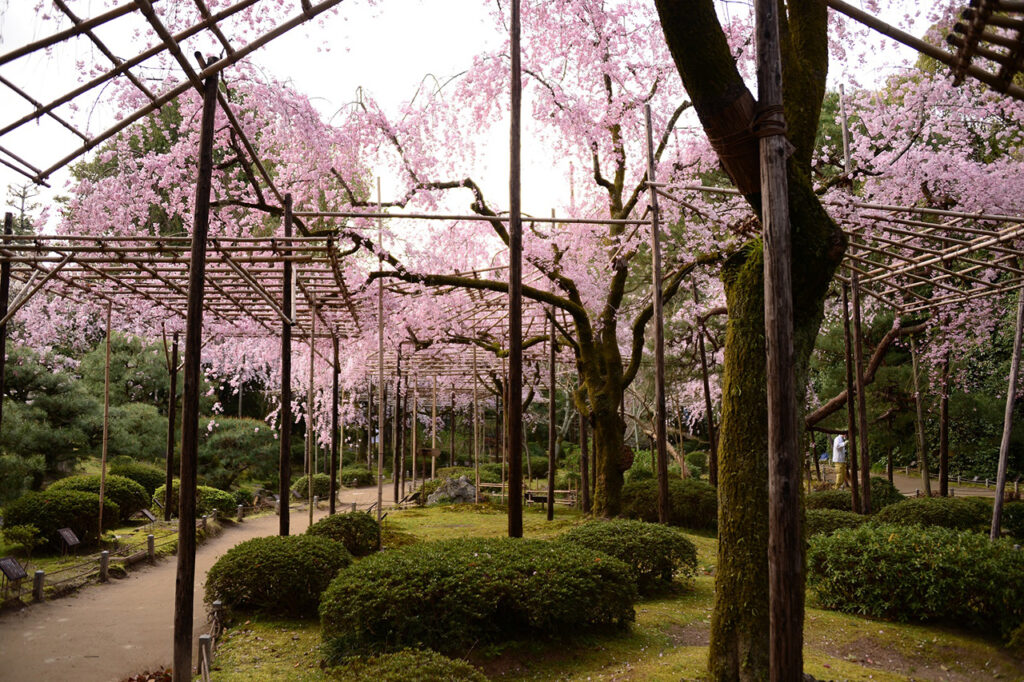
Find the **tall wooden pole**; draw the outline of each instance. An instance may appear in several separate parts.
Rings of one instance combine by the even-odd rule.
[[[399,494],[400,481],[404,484],[404,473],[403,450],[401,441],[402,435],[401,427],[403,416],[403,410],[401,384],[402,380],[401,367],[401,346],[399,345],[397,352],[396,372],[392,424],[392,431],[393,435],[392,442],[393,486],[394,502],[398,503],[401,498]]]
[[[194,218],[189,275],[189,291],[186,324],[183,381],[182,433],[179,499],[179,516],[173,647],[173,682],[190,682],[192,671],[193,608],[195,581],[195,506],[199,400],[201,388],[200,364],[202,340],[202,325],[207,236],[209,224],[209,202],[212,182],[214,125],[217,100],[218,76],[214,74],[205,80]]]
[[[378,278],[378,304],[377,308],[378,328],[378,450],[377,473],[377,495],[376,512],[378,524],[382,517],[384,443],[384,352],[383,285],[383,278]],[[383,220],[378,218],[378,269],[383,271],[383,257],[382,242]],[[381,187],[380,180],[378,176],[377,183],[378,214],[381,214]]]
[[[856,401],[854,376],[853,347],[850,319],[848,285],[843,284],[842,291],[842,299],[844,318],[844,341],[847,395],[847,417],[848,461],[841,466],[848,467],[851,490],[851,496],[852,510],[857,513],[861,512],[858,478],[857,456]]]
[[[581,502],[584,513],[590,513],[592,505],[590,494],[589,467],[588,437],[587,428],[587,417],[582,409],[579,414],[580,453]]]
[[[332,415],[331,438],[330,478],[329,491],[329,514],[334,516],[336,509],[336,502],[338,473],[342,466],[342,460],[343,428],[339,430],[339,375],[340,371],[339,362],[339,338],[335,335],[332,339],[332,349],[333,353],[332,360]]]
[[[509,430],[508,436],[509,452],[514,454],[510,459],[508,517],[508,536],[513,537],[523,537],[522,506],[522,467],[520,455],[522,449],[522,233],[520,199],[520,183],[521,74],[520,57],[520,0],[511,0],[510,41],[511,80],[510,143],[509,262]]]
[[[705,347],[704,334],[705,328],[703,322],[700,322],[697,330],[698,336],[698,344],[701,364],[705,405],[706,427],[708,433],[709,449],[708,470],[709,483],[713,486],[717,486],[718,477],[717,441],[715,432],[712,401],[710,391],[708,366]],[[695,307],[699,305],[699,296],[697,284],[695,279],[691,279]]]
[[[1001,518],[1005,489],[1009,444],[1012,427],[1013,409],[1016,397],[1022,342],[1022,330],[1024,330],[1024,288],[1018,291],[1018,303],[1013,353],[1011,363],[1002,437],[1001,441],[997,474],[996,489],[990,533],[990,537],[993,541],[1000,536],[1001,528]]]
[[[176,437],[176,411],[178,399],[177,392],[178,359],[179,343],[179,332],[173,332],[172,351],[169,367],[168,425],[166,451],[164,510],[164,521],[168,523],[171,519],[172,511],[171,507],[173,480],[173,469]]]
[[[647,146],[647,177],[649,182],[651,223],[652,278],[651,289],[654,324],[655,382],[655,438],[658,493],[658,514],[660,523],[668,524],[670,515],[670,503],[668,489],[668,465],[666,445],[667,440],[664,353],[664,326],[662,292],[662,276],[658,196],[653,184],[656,180],[656,170],[650,105],[646,103],[644,108]]]
[[[451,398],[450,413],[450,447],[449,466],[455,466],[455,434],[456,430],[455,425],[456,418],[455,407],[455,395],[454,386],[453,386]]]
[[[791,249],[786,162],[789,153],[782,110],[782,81],[777,0],[756,0],[756,25],[759,103],[765,112],[766,124],[760,131],[761,187],[765,291],[766,374],[768,418],[769,506],[769,571],[770,647],[769,661],[771,682],[795,682],[803,678],[802,643],[804,604],[804,569],[801,522],[800,489],[801,479],[793,353],[793,319],[791,273]]]
[[[940,390],[939,450],[939,496],[948,497],[949,432],[949,382],[950,354],[947,348],[942,367],[942,376]]]
[[[0,264],[0,319],[6,318],[8,310],[10,291],[11,263],[5,259]],[[7,323],[5,322],[0,325],[0,429],[2,429],[3,413],[3,399],[6,389],[6,379],[5,375],[7,339]],[[13,232],[13,223],[14,217],[11,212],[6,212],[4,218],[4,240],[5,246]]]
[[[922,479],[922,486],[926,496],[931,497],[930,471],[926,446],[924,429],[923,402],[919,382],[918,355],[915,335],[911,337],[911,347],[913,382],[915,397],[915,408],[916,416],[915,425],[917,438],[918,458]]]
[[[368,470],[372,470],[372,455],[370,447],[373,431],[373,393],[372,378],[368,378],[367,383],[367,397],[365,417],[366,427],[366,465]]]
[[[310,307],[311,329],[310,333],[306,411],[306,429],[305,440],[307,487],[308,525],[313,526],[314,511],[313,496],[314,490],[313,479],[317,472],[316,461],[316,449],[314,443],[314,370],[316,326],[317,316],[315,300],[309,300]]]
[[[472,352],[473,389],[472,387],[473,410],[472,414],[473,424],[472,432],[473,442],[473,457],[475,477],[475,502],[480,503],[480,481],[479,458],[479,425],[477,379],[477,348],[474,344]]]
[[[548,419],[548,455],[547,520],[551,521],[554,517],[554,499],[556,456],[556,375],[555,366],[556,356],[554,308],[549,311],[550,316],[548,345],[549,349],[549,396]]]
[[[411,418],[411,439],[412,461],[412,473],[411,490],[415,491],[417,487],[417,457],[418,435],[418,381],[414,376],[413,383],[413,392]]]
[[[290,530],[290,507],[291,451],[293,420],[292,411],[291,363],[292,355],[292,329],[295,317],[295,310],[291,260],[285,260],[282,266],[282,308],[288,318],[282,321],[281,340],[281,383],[280,394],[281,404],[278,507],[279,511],[279,535],[288,537]],[[284,200],[283,228],[285,239],[290,240],[292,233],[292,199],[290,194],[286,194]]]
[[[100,483],[99,496],[98,540],[102,538],[103,530],[103,518],[107,462],[109,438],[110,376],[111,341],[111,319],[112,307],[108,302],[106,320],[106,332],[104,378],[104,400],[102,434]]]
[[[859,459],[860,465],[861,486],[860,495],[862,503],[860,508],[864,514],[870,514],[872,510],[870,478],[871,459],[869,451],[867,413],[864,377],[864,359],[861,320],[861,303],[858,273],[853,269],[851,276],[851,284],[853,315],[854,356],[857,404],[857,419],[859,435],[860,449]],[[854,469],[851,474],[856,477],[857,473]]]
[[[432,383],[431,428],[431,480],[434,480],[436,476],[437,428],[437,378],[435,373]]]

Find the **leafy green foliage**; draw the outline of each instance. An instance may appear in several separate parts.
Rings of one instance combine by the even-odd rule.
[[[265,422],[253,419],[217,416],[212,429],[207,431],[199,447],[198,455],[199,469],[203,481],[210,486],[226,490],[231,488],[242,478],[253,478],[258,480],[273,479],[278,473],[280,443],[275,437],[274,432]]]
[[[151,464],[135,461],[129,457],[119,457],[110,463],[109,470],[111,474],[131,479],[143,487],[147,495],[147,500],[151,498],[154,492],[166,479],[166,471]]]
[[[432,480],[425,480],[421,485],[419,489],[419,496],[416,501],[417,505],[422,506],[426,505],[427,498],[437,490],[443,483],[445,479],[440,478],[436,478]]]
[[[872,511],[876,512],[890,505],[895,504],[907,499],[896,487],[885,478],[877,477],[870,477],[871,495],[871,501]]]
[[[670,504],[670,513],[669,524],[697,530],[712,529],[717,525],[717,493],[710,484],[690,478],[682,480],[672,479],[668,481]],[[657,480],[650,479],[627,483],[622,490],[622,517],[652,522],[658,522],[657,489]]]
[[[940,526],[946,528],[965,530],[987,530],[992,511],[990,505],[980,498],[955,497],[951,498],[932,497],[930,498],[910,498],[880,510],[875,518],[881,523],[888,523],[904,525]]]
[[[32,486],[35,481],[41,480],[45,469],[45,459],[40,455],[28,457],[6,454],[0,454],[0,505],[21,496],[26,489]]]
[[[1001,529],[1018,540],[1024,540],[1024,501],[1013,501],[1004,504],[1001,519]]]
[[[866,524],[854,529],[841,529],[830,535],[817,535],[811,538],[808,553],[808,584],[816,589],[819,602],[826,608],[897,620],[946,621],[984,631],[997,631],[1006,636],[1024,621],[1024,603],[1019,598],[1024,592],[1024,553],[1014,549],[1008,540],[991,542],[981,534],[936,527],[916,527]]]
[[[353,657],[343,658],[337,667],[326,670],[327,679],[349,682],[486,682],[488,678],[467,662],[449,658],[430,650],[405,649],[393,653],[367,657]],[[326,660],[332,661],[329,653]]]
[[[197,515],[208,515],[215,509],[222,513],[229,514],[235,509],[236,505],[235,499],[232,493],[206,486],[200,485],[197,488],[196,511]],[[178,507],[179,479],[174,479],[172,483],[171,508],[175,513]],[[161,485],[153,492],[153,498],[164,504],[165,485]]]
[[[342,544],[328,538],[309,535],[294,536],[271,536],[252,539],[238,544],[222,556],[209,571],[206,584],[206,602],[220,600],[231,609],[289,616],[314,616],[320,596],[337,572],[351,562],[351,556]]]
[[[57,530],[64,527],[71,528],[84,545],[96,542],[99,510],[99,495],[72,489],[55,489],[51,488],[40,492],[30,492],[4,507],[4,522],[13,526],[31,524],[39,528],[39,537],[45,541],[44,547],[56,548],[60,546]],[[105,501],[104,530],[114,527],[121,510],[114,501]]]
[[[504,538],[500,539],[465,539],[416,544],[369,556],[340,572],[322,596],[320,612],[324,638],[339,652],[357,653],[423,645],[446,653],[463,652],[480,643],[502,641],[512,637],[582,631],[600,627],[625,625],[635,618],[632,606],[636,594],[629,566],[602,553],[566,543]]]
[[[365,556],[380,549],[381,541],[380,526],[372,515],[366,512],[353,512],[328,516],[315,523],[307,529],[306,534],[326,537],[342,543],[351,554],[357,557]]]
[[[850,491],[841,489],[813,491],[805,496],[805,507],[807,510],[818,509],[818,510],[825,509],[852,512],[852,500]]]
[[[110,407],[108,437],[108,452],[110,456],[127,456],[149,462],[164,461],[166,453],[166,442],[168,426],[167,417],[160,415],[156,406],[140,403],[128,403]],[[92,415],[90,434],[93,443],[98,449],[102,442],[102,410]]]
[[[709,470],[708,454],[705,452],[696,451],[686,454],[685,459],[687,466],[690,470],[692,476],[699,478],[705,475]]]
[[[157,344],[147,344],[140,338],[114,332],[111,337],[110,386],[110,403],[112,407],[133,403],[144,403],[155,408],[166,409],[169,390],[169,376],[163,348]],[[104,391],[106,348],[105,339],[101,341],[83,357],[79,367],[83,387],[101,403]]]
[[[680,574],[687,582],[695,576],[697,565],[696,549],[692,542],[676,530],[662,525],[640,521],[616,519],[605,521],[593,521],[574,527],[559,537],[558,541],[577,545],[605,553],[624,562],[630,567],[639,592],[644,595],[671,583],[675,575]]]
[[[849,511],[827,508],[812,508],[806,510],[805,533],[807,537],[814,535],[830,533],[841,528],[854,528],[868,521],[868,517]]]
[[[312,480],[313,486],[313,495],[323,500],[328,498],[330,493],[330,476],[322,473],[315,473]],[[293,482],[292,489],[296,492],[304,499],[308,497],[309,493],[309,478],[304,474]]]
[[[110,474],[105,477],[104,488],[104,499],[114,501],[119,507],[122,520],[126,520],[147,506],[149,499],[145,489],[135,481],[122,476]],[[99,496],[101,479],[100,474],[72,476],[58,480],[49,486],[49,490],[75,490],[93,493]]]
[[[349,487],[364,487],[376,484],[376,474],[365,467],[357,466],[351,467],[345,467],[342,471],[340,482]]]
[[[9,543],[19,545],[26,554],[29,559],[34,548],[45,543],[45,540],[40,536],[39,528],[33,524],[21,524],[19,525],[9,525],[4,527],[2,531],[5,540]]]
[[[465,476],[471,483],[475,481],[476,473],[474,467],[444,467],[436,470],[436,478],[441,480],[446,479],[457,479],[461,476]],[[480,481],[486,483],[501,483],[501,465],[496,463],[480,464]]]

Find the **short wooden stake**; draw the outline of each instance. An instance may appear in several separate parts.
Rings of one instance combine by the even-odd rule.
[[[109,563],[109,552],[105,550],[100,553],[99,564],[100,562],[100,571],[99,582],[107,582],[109,577],[108,573]]]
[[[42,602],[44,599],[44,593],[45,571],[41,570],[36,570],[34,574],[33,587],[33,602]]]
[[[237,505],[236,512],[236,520],[240,522],[244,519],[244,505]]]
[[[148,560],[151,564],[155,563],[155,538],[153,534],[147,534],[147,556]]]

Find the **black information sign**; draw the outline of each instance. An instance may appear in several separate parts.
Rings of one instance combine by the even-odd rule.
[[[0,570],[8,580],[14,581],[23,579],[27,577],[27,573],[19,562],[14,557],[4,557],[0,559]]]
[[[74,547],[80,544],[80,541],[72,529],[68,528],[62,528],[57,531],[63,541],[67,547]]]

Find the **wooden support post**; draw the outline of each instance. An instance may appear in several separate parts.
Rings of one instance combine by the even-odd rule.
[[[585,413],[581,410],[579,414],[580,448],[581,502],[584,513],[590,513],[592,506],[590,494],[589,475],[589,462],[587,420]]]
[[[33,602],[38,603],[44,601],[45,571],[41,570],[36,570],[34,574],[33,587]]]
[[[99,494],[98,539],[102,541],[103,531],[103,518],[107,462],[109,439],[110,376],[111,340],[111,322],[112,306],[108,302],[106,318],[104,381],[103,423],[102,428],[101,463]]]
[[[861,304],[858,274],[854,269],[851,275],[851,285],[853,312],[854,357],[857,401],[857,418],[860,449],[859,458],[861,479],[860,483],[861,511],[865,514],[870,514],[872,510],[870,477],[871,461],[869,451],[867,414],[864,375],[864,362],[863,343],[861,327]],[[852,469],[851,474],[856,477],[858,472]]]
[[[394,392],[394,403],[392,421],[392,453],[393,475],[393,486],[394,502],[397,504],[401,498],[399,492],[400,479],[404,476],[404,466],[401,439],[402,404],[401,385],[402,376],[401,371],[401,346],[399,345],[397,355],[396,374]]]
[[[168,425],[166,449],[165,475],[164,514],[164,522],[170,522],[172,513],[173,471],[176,437],[175,421],[176,423],[178,361],[179,339],[179,332],[173,332],[172,351],[169,365]]]
[[[293,420],[292,411],[291,365],[292,347],[292,329],[295,318],[295,311],[291,261],[285,259],[282,266],[282,307],[287,317],[282,323],[281,338],[280,438],[278,507],[279,515],[279,535],[288,536],[290,531],[290,511],[289,504],[291,469],[291,448]],[[289,240],[292,235],[292,196],[286,193],[284,203],[283,227],[285,239]]]
[[[0,320],[7,317],[10,292],[11,262],[6,259],[0,262]],[[3,399],[6,389],[5,373],[6,363],[7,335],[7,323],[5,322],[0,325],[0,430],[2,430],[3,416]],[[13,233],[13,223],[14,217],[12,213],[6,212],[4,218],[4,244],[9,243],[9,238]]]
[[[472,414],[473,424],[472,428],[473,448],[473,456],[475,480],[475,502],[480,503],[480,482],[479,459],[479,410],[477,386],[477,348],[474,344],[472,351],[472,362],[473,382],[472,386],[473,410]]]
[[[155,552],[155,536],[152,534],[147,534],[147,559],[150,564],[154,564],[156,559]]]
[[[455,407],[455,397],[454,386],[453,388],[451,397],[450,416],[450,445],[449,466],[455,466],[455,422],[456,418]]]
[[[549,349],[549,373],[548,442],[547,510],[547,520],[551,521],[554,517],[554,501],[556,454],[556,439],[557,435],[555,422],[556,416],[556,374],[555,367],[556,357],[555,330],[554,309],[552,308],[548,311],[550,316],[548,345]]]
[[[343,427],[339,428],[339,375],[340,371],[339,360],[339,340],[337,336],[332,337],[332,412],[330,470],[329,497],[329,515],[334,515],[336,510],[337,484],[340,471],[343,465]]]
[[[215,74],[205,79],[199,155],[199,169],[196,190],[190,264],[183,375],[182,435],[179,493],[179,515],[173,649],[173,682],[190,682],[192,667],[192,634],[195,579],[195,555],[196,543],[195,528],[199,402],[201,387],[200,365],[202,342],[202,325],[207,236],[209,224],[209,202],[212,182],[214,125],[219,77]]]
[[[436,462],[437,458],[435,453],[437,452],[437,378],[434,374],[432,383],[431,432],[432,447],[431,466],[431,480],[434,480],[436,476]]]
[[[370,447],[372,439],[373,429],[373,392],[372,379],[367,379],[367,398],[365,416],[366,428],[366,450],[365,454],[367,469],[372,471],[372,455]]]
[[[384,332],[383,305],[383,278],[378,278],[377,310],[378,338],[378,429],[377,494],[376,513],[378,525],[382,517],[383,482],[384,438]],[[383,270],[383,256],[382,241],[383,219],[378,218],[378,270]],[[380,178],[377,177],[377,192],[378,214],[381,214],[381,193]]]
[[[411,491],[417,490],[417,466],[418,430],[418,379],[414,376],[413,383],[413,394],[411,416],[410,422],[411,432],[412,468],[412,472]]]
[[[522,431],[522,232],[520,200],[520,138],[521,116],[520,13],[520,0],[511,0],[510,35],[511,100],[510,123],[510,187],[509,220],[509,413],[508,441],[510,454],[508,517],[508,537],[523,537],[522,503],[522,468],[520,455],[523,446]]]
[[[99,582],[108,582],[109,578],[109,551],[105,550],[100,552],[99,561]]]
[[[848,285],[842,284],[842,299],[844,318],[844,340],[847,394],[847,418],[848,461],[841,466],[847,467],[849,474],[848,480],[851,488],[851,497],[852,509],[856,514],[861,512],[858,477],[857,456],[857,438],[856,419],[854,369],[849,304]]]
[[[700,355],[703,384],[703,391],[705,403],[706,427],[708,434],[709,447],[708,456],[708,481],[713,486],[717,486],[718,476],[717,442],[714,425],[713,408],[710,391],[708,366],[704,339],[705,327],[702,321],[697,329],[698,337],[698,346]],[[699,294],[696,279],[691,279],[695,307],[699,307]]]
[[[313,494],[314,490],[313,479],[317,472],[316,461],[316,449],[314,445],[314,410],[315,406],[314,385],[315,336],[316,336],[317,314],[315,299],[309,299],[310,308],[311,328],[309,343],[309,352],[306,415],[306,425],[305,442],[307,485],[308,527],[313,525],[314,513]]]
[[[921,472],[923,489],[926,497],[931,497],[930,472],[925,440],[923,409],[923,402],[919,382],[918,355],[915,336],[911,336],[911,347],[913,382],[915,395],[916,429],[919,468]]]
[[[800,493],[800,449],[798,439],[796,394],[793,357],[793,324],[790,229],[786,161],[789,153],[782,110],[782,75],[779,40],[778,12],[780,5],[776,0],[756,0],[756,26],[759,102],[766,114],[766,123],[759,133],[765,293],[766,374],[768,417],[769,505],[769,542],[768,555],[770,630],[769,668],[771,682],[798,682],[803,676],[803,648],[804,580]]]
[[[992,519],[990,530],[990,537],[993,541],[999,538],[1001,531],[1001,517],[1004,499],[1009,446],[1014,406],[1019,372],[1022,341],[1022,331],[1024,331],[1024,289],[1018,291],[1018,303],[1013,353],[1011,363],[1007,397],[997,473],[996,488]]]
[[[947,348],[942,365],[942,376],[940,390],[939,448],[939,495],[945,497],[949,495],[948,479],[949,449],[949,380],[950,354]]]

